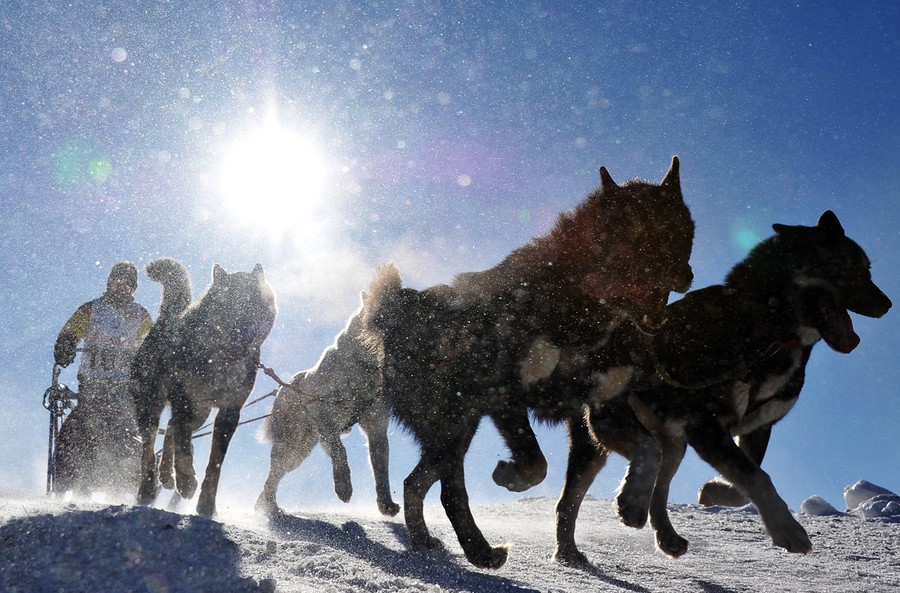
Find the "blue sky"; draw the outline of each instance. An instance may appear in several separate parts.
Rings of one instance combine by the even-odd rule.
[[[900,8],[886,1],[822,7],[819,3],[574,2],[563,8],[552,2],[277,2],[163,3],[75,2],[65,4],[6,3],[0,40],[0,303],[4,312],[0,354],[0,477],[0,492],[43,492],[48,419],[40,398],[51,377],[53,339],[67,317],[81,303],[101,294],[110,265],[124,258],[141,265],[163,254],[181,259],[191,271],[197,295],[209,282],[213,262],[233,271],[262,263],[281,306],[276,326],[264,347],[263,360],[285,377],[312,365],[354,309],[377,263],[394,259],[409,285],[420,287],[450,280],[455,273],[484,269],[550,226],[558,212],[578,204],[598,183],[597,167],[604,164],[618,182],[634,176],[659,181],[675,153],[681,158],[682,191],[698,225],[693,254],[695,288],[719,282],[753,243],[771,234],[771,223],[812,224],[830,207],[871,256],[875,280],[896,303],[898,296],[900,161]],[[814,493],[841,507],[841,488],[863,478],[900,492],[896,346],[900,324],[893,310],[880,321],[853,316],[862,344],[846,357],[818,346],[810,362],[806,387],[797,408],[776,428],[764,466],[792,508]],[[303,188],[289,204],[254,196],[240,208],[229,206],[229,192],[257,176],[228,160],[236,145],[268,125],[288,147],[298,143],[316,155],[313,171],[298,165],[287,179],[318,178],[318,189]],[[223,474],[222,497],[250,505],[262,487],[270,451],[244,426],[235,438]],[[334,502],[328,462],[319,451],[283,483],[280,500],[290,507]],[[467,462],[469,489],[477,500],[509,499],[490,479],[490,469],[504,453],[491,426],[484,423]],[[558,429],[540,429],[552,474],[533,494],[557,496],[565,463],[565,435]],[[347,438],[357,501],[375,507],[362,437],[355,431]],[[673,501],[689,503],[712,470],[690,456],[673,484]],[[392,432],[392,481],[397,497],[416,454],[405,432]],[[623,471],[617,460],[597,480],[591,494],[609,499]],[[136,296],[155,316],[161,290],[143,276]],[[254,395],[275,387],[260,375]],[[73,369],[63,379],[75,385]]]

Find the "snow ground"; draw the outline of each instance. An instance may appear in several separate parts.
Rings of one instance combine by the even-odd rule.
[[[652,532],[624,527],[616,519],[610,500],[587,499],[583,507],[575,537],[594,565],[584,569],[563,567],[552,561],[554,499],[525,497],[515,502],[473,506],[476,517],[490,542],[510,544],[509,562],[496,572],[475,569],[466,562],[440,506],[429,506],[426,514],[433,533],[447,545],[443,552],[427,555],[409,551],[402,518],[385,519],[361,504],[301,511],[293,510],[272,523],[248,510],[225,507],[216,520],[158,509],[34,497],[0,498],[0,590],[11,593],[32,592],[132,591],[153,593],[210,592],[348,593],[381,591],[410,592],[464,591],[473,593],[618,591],[641,592],[883,592],[900,590],[900,498],[864,481],[847,488],[845,498],[853,509],[845,513],[810,499],[799,519],[811,535],[815,551],[805,556],[789,554],[772,546],[753,508],[730,509],[675,505],[670,508],[674,526],[692,543],[687,555],[675,561],[654,550]]]

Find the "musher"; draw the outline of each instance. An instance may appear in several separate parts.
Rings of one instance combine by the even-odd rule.
[[[101,296],[80,306],[65,324],[56,341],[54,355],[56,364],[65,367],[74,362],[79,342],[83,342],[81,358],[77,376],[79,387],[77,404],[65,420],[59,432],[56,449],[56,492],[63,493],[70,490],[81,496],[96,491],[120,494],[134,491],[138,477],[140,446],[136,441],[137,433],[133,405],[127,392],[131,360],[153,323],[149,312],[134,300],[138,276],[137,268],[131,262],[121,262],[114,265],[109,273],[106,292]]]

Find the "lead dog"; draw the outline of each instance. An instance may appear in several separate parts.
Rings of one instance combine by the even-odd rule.
[[[572,562],[586,562],[574,544],[574,523],[580,501],[612,449],[632,460],[617,500],[620,518],[627,525],[642,526],[649,515],[660,551],[677,558],[687,550],[687,542],[671,527],[666,508],[669,486],[688,444],[733,484],[716,487],[738,492],[756,505],[773,543],[791,552],[809,552],[811,541],[777,493],[768,475],[760,467],[772,426],[791,410],[800,394],[811,349],[821,339],[837,352],[848,353],[859,344],[848,311],[879,318],[891,308],[891,302],[871,280],[869,260],[862,249],[846,235],[836,215],[827,210],[814,227],[774,225],[775,235],[761,243],[729,273],[724,284],[693,291],[667,308],[667,322],[651,337],[630,331],[631,348],[609,354],[602,364],[611,369],[628,369],[635,374],[626,388],[605,402],[594,400],[586,416],[599,447],[573,458],[559,505],[565,512],[558,515],[558,554]]]
[[[213,282],[197,303],[191,303],[191,284],[187,270],[176,260],[165,258],[147,264],[148,277],[163,284],[163,296],[158,320],[136,354],[131,370],[130,391],[135,403],[143,449],[138,504],[152,504],[158,492],[156,457],[154,449],[162,411],[168,402],[172,413],[165,441],[162,472],[175,474],[175,485],[180,496],[191,499],[197,487],[191,442],[192,432],[204,422],[213,407],[218,407],[209,459],[197,506],[198,514],[209,516],[215,514],[215,502],[221,466],[231,439],[240,419],[240,411],[253,387],[259,362],[260,347],[272,328],[276,312],[275,297],[265,279],[262,267],[258,263],[252,272],[228,273],[217,264],[213,268]]]
[[[422,291],[404,288],[394,266],[381,267],[373,282],[364,319],[365,332],[382,361],[385,399],[390,403],[392,415],[407,427],[421,447],[420,461],[404,482],[404,511],[413,549],[436,547],[424,521],[423,501],[434,482],[441,481],[441,501],[468,560],[479,567],[498,568],[506,561],[506,548],[489,546],[470,512],[463,471],[463,459],[483,415],[489,414],[511,442],[514,463],[498,466],[495,481],[511,476],[526,484],[541,480],[547,467],[528,422],[528,404],[522,386],[545,374],[549,362],[539,352],[543,340],[563,345],[607,335],[628,317],[659,313],[671,290],[687,290],[693,276],[688,262],[695,227],[681,194],[677,158],[660,185],[634,181],[618,186],[601,167],[602,186],[572,212],[564,214],[550,233],[515,251],[493,270],[459,277],[452,287],[442,286]],[[557,405],[567,413],[580,410],[580,401],[559,400]]]
[[[380,376],[374,354],[360,342],[361,318],[368,296],[363,291],[360,307],[330,347],[325,350],[314,367],[295,375],[289,385],[281,387],[276,396],[272,411],[260,431],[261,438],[272,441],[270,472],[255,507],[269,516],[280,513],[276,498],[277,487],[284,476],[300,466],[317,443],[321,442],[333,465],[333,479],[336,493],[342,501],[348,501],[353,492],[346,452],[339,436],[358,423],[368,439],[370,459],[375,479],[377,502],[380,512],[389,516],[395,516],[400,508],[391,498],[388,470],[389,448],[387,433],[389,422],[388,408],[381,395]]]

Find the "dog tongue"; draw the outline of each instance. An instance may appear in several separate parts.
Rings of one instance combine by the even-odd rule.
[[[846,309],[839,306],[831,296],[825,296],[818,300],[819,318],[818,328],[825,341],[832,349],[845,354],[850,352],[858,346],[860,339],[854,330],[850,316]]]

